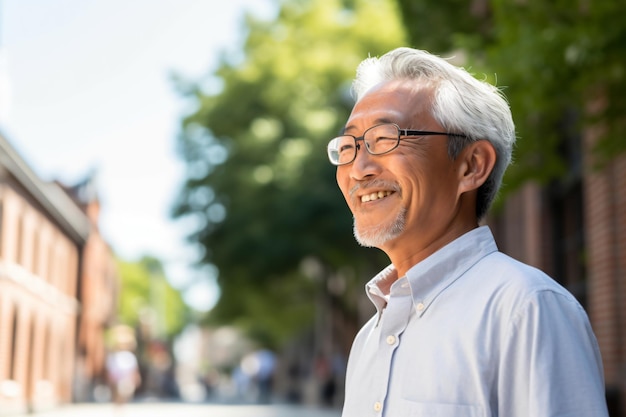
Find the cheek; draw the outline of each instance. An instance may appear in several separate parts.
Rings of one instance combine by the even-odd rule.
[[[456,190],[447,173],[434,169],[428,172],[421,171],[415,179],[411,183],[411,204],[415,204],[419,209],[417,212],[420,217],[431,218],[436,218],[447,213],[449,209],[455,205]]]
[[[436,207],[440,202],[443,195],[447,194],[449,186],[442,177],[442,173],[430,164],[426,163],[418,166],[416,165],[411,166],[412,172],[406,172],[406,177],[400,184],[402,188],[403,199],[406,205],[419,208],[416,212],[423,216],[426,212],[436,211]]]

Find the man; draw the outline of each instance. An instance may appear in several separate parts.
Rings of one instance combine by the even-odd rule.
[[[422,51],[401,47],[379,58],[368,58],[360,64],[353,86],[357,101],[342,134],[328,143],[329,160],[337,166],[337,182],[354,216],[354,235],[361,245],[380,248],[388,255],[392,263],[367,284],[367,292],[378,313],[363,327],[355,339],[349,359],[343,417],[387,416],[488,417],[607,416],[601,356],[586,314],[573,296],[544,273],[499,253],[488,226],[479,226],[498,190],[515,141],[515,131],[508,104],[496,88],[475,78],[444,60]]]

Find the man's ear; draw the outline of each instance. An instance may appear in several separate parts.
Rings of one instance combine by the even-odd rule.
[[[495,165],[497,156],[494,146],[488,140],[480,140],[470,144],[465,147],[459,156],[459,169],[458,173],[459,177],[459,185],[458,194],[460,195],[469,191],[476,190],[483,185],[491,173]]]

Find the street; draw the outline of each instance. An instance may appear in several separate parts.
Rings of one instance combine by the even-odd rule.
[[[64,407],[51,411],[40,412],[28,415],[28,417],[339,417],[341,413],[337,410],[327,410],[297,406],[279,405],[233,405],[199,404],[146,402],[148,403],[130,403],[118,408],[110,404],[77,404]]]

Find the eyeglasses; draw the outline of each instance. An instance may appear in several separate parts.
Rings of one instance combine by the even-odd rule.
[[[390,123],[376,125],[369,128],[359,138],[352,135],[344,135],[336,137],[329,142],[327,149],[329,159],[332,164],[338,166],[349,164],[355,160],[357,152],[360,148],[359,141],[364,141],[366,151],[372,155],[380,155],[388,153],[392,151],[398,147],[402,136],[410,136],[414,137],[439,135],[466,138],[463,134],[401,129],[397,124]]]

